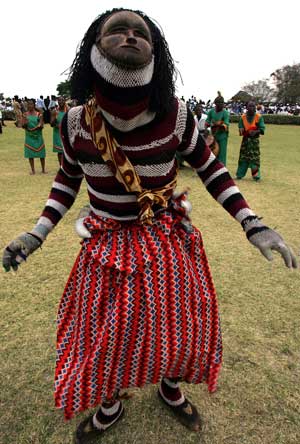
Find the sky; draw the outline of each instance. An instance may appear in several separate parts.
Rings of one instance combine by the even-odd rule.
[[[77,47],[91,23],[99,14],[114,7],[120,7],[141,10],[158,23],[163,30],[180,75],[176,84],[178,97],[183,95],[186,99],[193,95],[198,99],[206,100],[215,98],[219,90],[227,101],[246,84],[266,78],[275,70],[285,65],[300,62],[299,37],[300,0],[286,0],[278,2],[274,0],[252,0],[248,2],[240,0],[127,0],[88,0],[82,1],[72,0],[30,0],[30,2],[22,0],[6,0],[1,7],[1,46],[0,89],[5,97],[20,96],[35,97],[55,94],[58,83],[67,79],[62,73],[71,65],[76,53]]]

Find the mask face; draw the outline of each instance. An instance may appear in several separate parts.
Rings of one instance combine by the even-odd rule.
[[[145,66],[151,62],[153,49],[151,33],[148,26],[140,16],[130,11],[121,11],[111,15],[104,23],[96,40],[96,44],[101,52],[110,60],[117,65],[130,69],[136,69]]]

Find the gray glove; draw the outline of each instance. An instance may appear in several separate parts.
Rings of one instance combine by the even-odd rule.
[[[297,260],[290,247],[286,244],[281,236],[275,231],[269,228],[260,222],[259,218],[255,216],[250,216],[241,223],[248,239],[254,246],[258,248],[263,255],[267,260],[272,261],[273,259],[272,250],[279,252],[284,260],[285,264],[288,268],[297,268]]]
[[[32,253],[41,246],[42,240],[33,234],[27,233],[22,233],[8,245],[5,249],[3,253],[2,263],[5,271],[9,272],[11,268],[16,271],[21,263],[27,259],[28,255]]]
[[[82,238],[90,238],[91,236],[90,232],[87,229],[84,225],[84,221],[85,217],[89,216],[90,210],[90,209],[89,205],[82,207],[78,215],[78,217],[75,223],[75,229],[77,234]]]

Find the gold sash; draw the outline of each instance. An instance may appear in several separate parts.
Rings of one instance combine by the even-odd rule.
[[[102,157],[105,162],[111,170],[118,181],[124,185],[125,189],[129,192],[135,192],[137,195],[137,199],[140,209],[138,220],[142,223],[151,224],[154,216],[152,208],[153,204],[158,204],[163,207],[167,207],[168,201],[172,195],[177,183],[177,175],[173,180],[163,187],[150,190],[142,189],[140,179],[133,166],[115,139],[109,131],[102,116],[100,107],[96,103],[94,98],[85,107],[85,116],[86,124],[90,127],[92,139],[95,145],[99,150]]]

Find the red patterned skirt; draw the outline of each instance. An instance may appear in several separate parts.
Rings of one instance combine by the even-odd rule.
[[[81,250],[76,260],[65,288],[58,313],[57,357],[55,377],[55,403],[58,408],[62,408],[67,419],[71,418],[74,414],[97,405],[116,396],[120,389],[143,386],[149,383],[157,384],[162,377],[178,378],[191,383],[207,382],[209,391],[215,391],[222,358],[222,345],[216,295],[200,232],[194,227],[188,233],[182,224],[182,216],[173,211],[163,211],[152,225],[142,225],[135,222],[125,223],[93,216],[86,218],[85,223],[93,237],[83,241]]]

